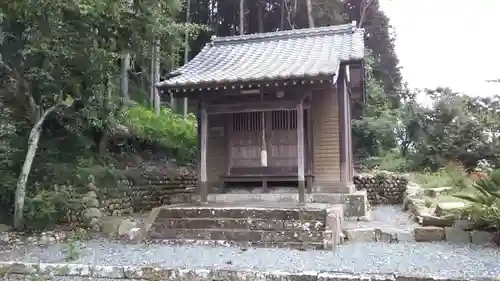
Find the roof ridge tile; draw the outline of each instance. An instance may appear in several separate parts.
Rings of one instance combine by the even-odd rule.
[[[305,37],[328,35],[351,32],[355,32],[360,29],[356,27],[356,23],[350,23],[348,24],[339,25],[331,26],[327,26],[287,30],[271,32],[261,33],[256,33],[241,35],[221,37],[212,36],[211,40],[210,45],[216,45],[236,43],[242,43],[259,41],[278,40]]]

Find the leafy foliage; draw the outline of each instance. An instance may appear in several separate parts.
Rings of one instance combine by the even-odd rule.
[[[432,188],[447,187],[451,187],[456,190],[463,190],[468,188],[472,184],[472,180],[462,166],[454,163],[451,163],[445,167],[439,169],[438,171],[434,172],[427,170],[422,171],[412,174],[412,179],[417,183],[423,188]]]
[[[131,88],[146,92],[150,90],[150,48],[152,40],[160,38],[162,71],[167,71],[176,65],[185,35],[195,36],[208,29],[195,24],[183,24],[176,21],[182,3],[176,0],[160,1],[143,0],[130,2],[110,0],[70,1],[49,0],[35,1],[8,0],[0,3],[0,82],[3,86],[0,91],[0,173],[2,177],[0,198],[3,214],[10,214],[13,203],[13,193],[26,153],[28,136],[31,129],[49,109],[53,110],[42,125],[39,147],[28,179],[27,190],[26,218],[30,227],[51,226],[71,207],[66,204],[70,201],[69,195],[53,189],[54,184],[66,184],[78,188],[85,185],[89,174],[95,175],[97,179],[108,181],[109,175],[119,172],[107,149],[109,133],[115,130],[120,124],[123,107],[119,93],[120,62],[123,52],[131,53],[132,60],[130,76]],[[163,122],[170,125],[172,138],[163,135],[163,143],[172,147],[184,162],[191,157],[193,142],[185,141],[182,136],[179,143],[172,139],[187,134],[175,130],[187,126],[174,127],[173,122],[186,123],[170,114],[163,114],[161,121],[153,121],[141,127],[135,123],[135,129],[152,137],[162,137],[151,134],[150,125],[160,130]],[[68,100],[73,101],[70,108],[56,106]]]
[[[402,173],[410,171],[410,164],[405,158],[401,157],[397,151],[391,151],[379,156],[373,156],[368,158],[364,160],[362,165],[362,169],[370,171],[377,170],[398,172]]]
[[[475,182],[471,185],[474,189],[475,193],[463,193],[455,194],[454,196],[461,199],[468,201],[472,203],[487,206],[492,206],[496,201],[500,200],[500,170],[496,170],[489,173],[489,175],[485,178],[475,180]]]
[[[191,113],[186,120],[180,116],[172,113],[170,109],[164,108],[161,110],[160,115],[156,115],[151,109],[137,105],[123,110],[122,120],[131,130],[134,134],[157,142],[162,146],[170,149],[174,158],[181,163],[185,163],[193,160],[195,155],[197,135],[196,126],[196,119]]]
[[[434,103],[430,109],[420,106],[414,102],[410,102],[405,106],[405,110],[402,115],[402,123],[401,132],[398,137],[402,144],[402,154],[413,162],[416,169],[428,168],[435,171],[451,162],[456,161],[462,163],[468,170],[473,169],[482,161],[486,160],[495,163],[499,147],[498,143],[499,131],[493,120],[500,120],[497,114],[493,114],[494,110],[488,108],[491,104],[485,104],[472,97],[454,92],[450,89],[444,88],[439,88],[435,90],[427,90],[427,94],[433,99]]]
[[[69,194],[59,192],[42,190],[42,191],[27,200],[25,208],[25,215],[26,223],[28,227],[27,230],[32,231],[49,228],[53,228],[57,222],[64,221],[68,211],[73,210],[79,211],[78,201],[72,200]]]
[[[396,112],[392,109],[387,96],[380,81],[375,79],[374,72],[376,65],[376,61],[371,55],[366,58],[365,68],[367,83],[366,81],[367,100],[363,107],[363,113],[360,119],[353,120],[353,137],[356,138],[356,145],[355,149],[357,157],[366,158],[380,155],[396,147],[396,143],[395,132],[398,124]]]
[[[484,228],[498,231],[500,228],[500,169],[489,172],[487,177],[479,179],[476,179],[472,186],[472,191],[455,194],[454,197],[464,200],[470,203],[469,207],[461,211],[461,214],[468,217],[474,221],[476,228]]]

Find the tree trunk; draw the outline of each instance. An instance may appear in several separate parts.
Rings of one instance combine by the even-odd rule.
[[[312,12],[312,0],[306,0],[307,11],[309,26],[311,28],[315,27],[314,26],[314,20]]]
[[[154,88],[155,80],[155,53],[156,49],[155,46],[155,42],[154,38],[151,42],[151,46],[150,51],[151,52],[150,59],[150,76],[149,95],[150,105],[153,109],[154,107],[154,102],[155,86]]]
[[[103,131],[103,134],[99,142],[99,152],[101,156],[105,155],[108,149],[108,144],[110,137],[110,132],[109,128],[105,128]]]
[[[280,5],[281,14],[280,23],[280,30],[284,30],[284,25],[285,9],[285,5],[284,1],[287,1],[285,0],[281,0]]]
[[[121,75],[120,79],[121,87],[120,86],[121,95],[123,99],[125,104],[127,104],[130,102],[129,87],[129,75],[128,73],[130,65],[130,53],[127,52],[123,54],[121,64]]]
[[[244,34],[244,21],[245,11],[244,4],[244,0],[240,0],[240,6],[239,23],[239,34],[242,35]]]
[[[187,64],[189,59],[189,50],[190,52],[189,45],[189,39],[188,34],[186,31],[185,40],[185,45],[184,60],[184,64]],[[183,115],[185,119],[187,118],[188,110],[188,99],[186,96],[183,100]],[[189,0],[187,0],[186,13],[186,23],[189,23],[190,21],[190,9],[191,1]]]
[[[297,11],[297,1],[299,0],[291,0],[290,3],[287,1],[284,2],[284,6],[287,13],[287,19],[290,29],[295,29],[295,19]]]
[[[373,4],[374,0],[368,0],[365,2],[366,1],[361,1],[360,14],[360,18],[358,24],[357,22],[357,27],[360,28],[363,26],[364,21],[366,17],[367,12],[370,6]]]
[[[263,8],[264,3],[260,2],[258,4],[258,15],[257,13],[258,19],[258,31],[259,33],[263,33],[264,31],[264,6]]]
[[[22,229],[24,226],[24,207],[26,192],[26,186],[27,182],[31,169],[32,164],[37,150],[42,130],[42,126],[47,116],[57,108],[57,106],[52,106],[44,112],[35,124],[31,130],[29,135],[28,146],[28,150],[26,154],[25,159],[16,187],[14,209],[14,228],[18,230]]]
[[[155,59],[154,66],[154,81],[153,86],[155,110],[156,115],[160,115],[160,100],[159,91],[155,84],[159,82],[160,80],[160,41],[158,38],[155,43],[155,54],[154,61]]]

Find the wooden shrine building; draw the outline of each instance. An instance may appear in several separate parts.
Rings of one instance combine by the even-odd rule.
[[[198,104],[199,160],[199,188],[202,201],[206,201],[208,193],[229,182],[255,182],[266,187],[269,181],[297,182],[299,201],[304,202],[305,192],[338,193],[348,193],[352,191],[353,162],[351,124],[351,104],[357,100],[364,100],[363,78],[364,32],[353,24],[218,38],[213,38],[195,58],[185,65],[171,73],[170,78],[156,85],[164,93],[171,92],[178,98],[187,97]]]

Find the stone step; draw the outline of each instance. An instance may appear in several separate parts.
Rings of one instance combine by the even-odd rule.
[[[232,247],[239,247],[243,249],[252,248],[286,248],[302,250],[320,250],[327,249],[331,247],[329,243],[309,242],[264,242],[260,241],[244,242],[240,242],[220,240],[197,240],[175,239],[163,239],[161,240],[153,240],[152,242],[163,244],[174,245],[201,246],[209,246],[214,247],[218,246],[225,247],[231,246]]]
[[[317,220],[280,220],[258,219],[249,219],[247,218],[233,219],[213,217],[214,218],[158,218],[156,223],[162,225],[167,228],[174,229],[238,229],[261,230],[298,230],[321,231],[325,230],[325,222]]]
[[[158,215],[158,218],[211,218],[228,218],[237,219],[241,218],[248,219],[259,219],[264,218],[268,220],[325,220],[325,211],[321,209],[305,208],[281,208],[277,207],[273,208],[246,207],[242,206],[236,207],[235,206],[229,207],[207,206],[200,205],[202,206],[173,206],[166,208],[160,208]]]
[[[305,199],[307,203],[335,205],[343,205],[343,212],[345,217],[349,217],[356,218],[365,216],[369,208],[369,204],[367,200],[367,190],[362,190],[360,191],[354,191],[348,194],[332,193],[318,193],[306,194]],[[258,193],[244,194],[236,193],[214,194],[209,194],[208,201],[226,204],[242,203],[250,205],[257,203],[260,204],[264,202],[283,204],[297,203],[299,200],[298,195],[295,191],[294,193]]]
[[[332,235],[330,232],[322,231],[277,231],[255,230],[248,230],[204,229],[180,229],[158,228],[152,228],[149,235],[150,240],[169,240],[173,239],[184,240],[207,240],[218,241],[241,242],[254,242],[277,243],[287,242],[300,243],[322,243],[326,240],[331,240]]]
[[[308,244],[326,245],[332,247],[340,242],[343,219],[342,205],[336,205],[309,203],[300,206],[296,203],[278,203],[265,203],[239,204],[228,205],[220,204],[215,205],[206,204],[166,206],[153,209],[144,226],[145,238],[155,241],[167,241],[171,240],[188,241],[226,241],[230,243],[245,243],[266,245],[270,243],[282,243],[282,246],[300,244]]]

